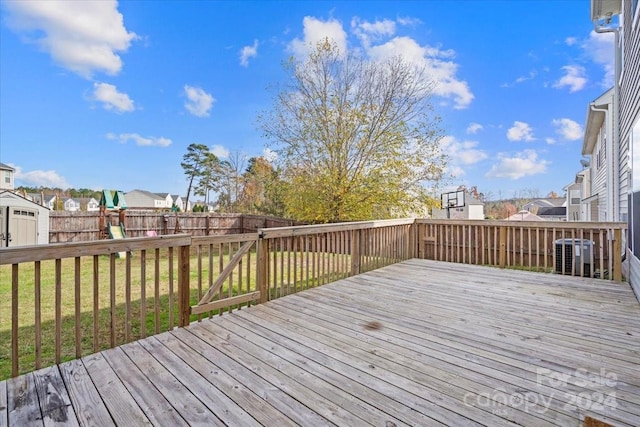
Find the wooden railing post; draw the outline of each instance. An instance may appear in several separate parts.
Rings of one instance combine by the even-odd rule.
[[[622,262],[621,258],[622,252],[622,238],[621,229],[618,228],[614,230],[614,236],[612,244],[613,256],[613,280],[618,281],[622,281]]]
[[[268,289],[268,240],[264,238],[260,233],[259,235],[257,245],[257,286],[260,293],[260,303],[264,303],[269,300]]]
[[[413,258],[417,258],[416,243],[418,240],[417,236],[419,227],[415,220],[409,227],[408,238],[408,243],[407,241],[408,248],[406,256],[407,259]]]
[[[499,228],[499,268],[506,268],[506,252],[507,232],[507,228],[503,226]]]
[[[357,229],[351,231],[351,275],[356,275],[360,273],[361,265],[361,230]]]
[[[178,326],[183,327],[188,326],[190,322],[190,260],[190,248],[189,244],[184,246],[180,246],[178,261],[179,265],[178,272]]]

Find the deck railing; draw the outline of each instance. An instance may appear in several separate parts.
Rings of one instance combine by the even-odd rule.
[[[265,301],[409,258],[414,253],[412,235],[413,220],[392,220],[329,225],[263,229],[258,233],[194,237],[185,234],[156,237],[124,239],[10,248],[0,250],[0,379],[116,346],[249,305]]]
[[[617,280],[622,280],[622,258],[624,251],[623,238],[626,234],[627,223],[565,222],[538,222],[463,220],[429,220],[421,219],[416,221],[419,245],[417,257],[442,261],[502,267]]]
[[[415,257],[439,260],[615,279],[621,279],[622,238],[627,226],[619,223],[542,223],[404,219],[262,229],[257,233],[193,237],[187,234],[0,249],[0,379],[109,348],[221,314]]]

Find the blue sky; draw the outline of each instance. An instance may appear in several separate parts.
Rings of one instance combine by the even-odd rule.
[[[259,112],[270,109],[274,93],[268,87],[283,80],[282,60],[303,55],[308,44],[328,35],[344,49],[356,49],[373,58],[399,54],[426,67],[437,84],[433,99],[445,133],[441,148],[449,155],[450,188],[459,185],[474,186],[496,197],[509,197],[523,189],[537,190],[542,195],[557,191],[574,179],[579,163],[587,105],[613,84],[613,35],[593,33],[587,0],[559,1],[276,1],[94,1],[1,1],[0,50],[0,161],[17,168],[16,185],[153,191],[185,195],[187,185],[180,163],[189,143],[207,144],[218,156],[258,156],[269,152],[255,122]]]

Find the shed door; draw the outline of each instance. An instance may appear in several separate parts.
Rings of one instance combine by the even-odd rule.
[[[20,207],[10,207],[9,212],[9,239],[8,246],[14,246],[33,245],[37,244],[38,214],[38,210]]]
[[[9,207],[0,206],[0,248],[7,247],[7,227],[8,213]]]

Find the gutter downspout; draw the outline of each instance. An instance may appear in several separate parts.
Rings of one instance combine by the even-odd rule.
[[[611,122],[612,136],[610,143],[607,147],[607,155],[611,154],[612,173],[611,177],[607,176],[607,182],[612,184],[614,192],[612,201],[613,205],[613,209],[609,211],[611,214],[606,218],[610,221],[620,221],[620,177],[619,171],[620,167],[619,150],[619,141],[620,137],[619,122],[619,113],[620,93],[619,80],[620,74],[618,69],[620,65],[617,51],[619,43],[619,27],[606,27],[598,24],[598,20],[594,20],[593,23],[595,32],[600,34],[613,32],[615,33],[614,48],[614,98],[611,103],[612,107],[611,112],[612,118]],[[597,111],[604,111],[596,108],[592,103],[591,106],[592,110]],[[609,121],[609,114],[605,112],[607,119]],[[606,21],[611,22],[611,15]]]

